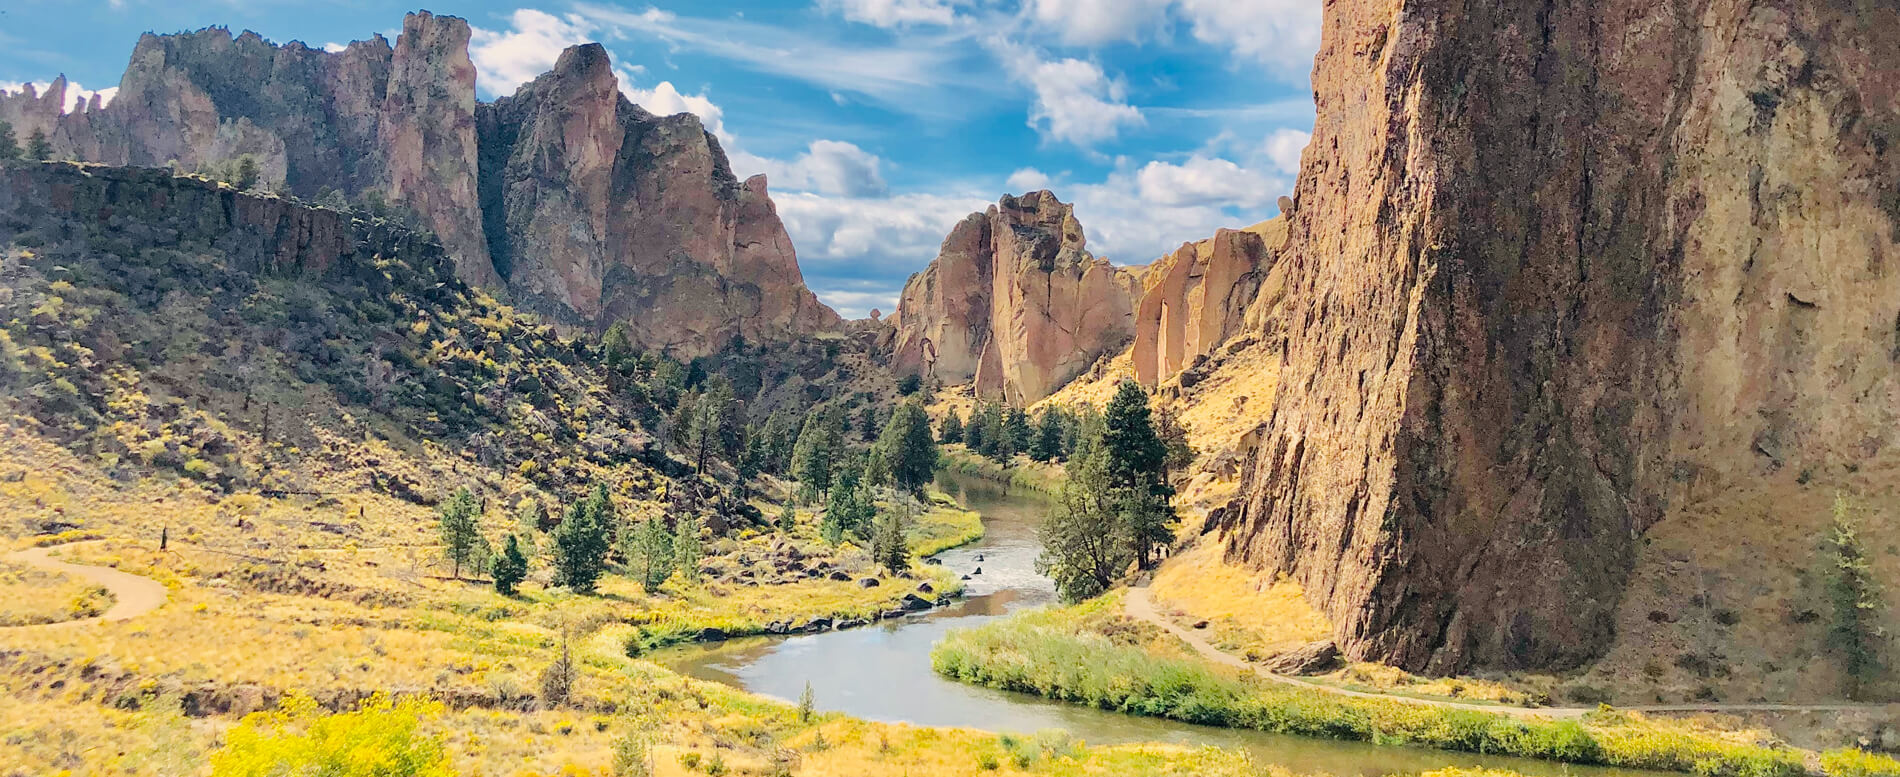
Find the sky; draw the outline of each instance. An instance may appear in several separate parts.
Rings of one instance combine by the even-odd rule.
[[[719,136],[739,176],[765,172],[811,289],[848,318],[892,310],[906,277],[928,265],[951,226],[1007,194],[1047,188],[1074,205],[1092,252],[1124,265],[1145,264],[1187,242],[1274,216],[1277,196],[1289,194],[1314,118],[1309,75],[1320,34],[1321,0],[648,0],[445,0],[424,5],[371,0],[8,0],[0,6],[0,90],[60,75],[109,99],[139,35],[219,26],[256,32],[272,41],[335,47],[379,33],[394,41],[406,12],[420,8],[469,20],[479,98],[491,101],[550,68],[564,47],[594,40],[607,46],[627,97],[656,113],[694,112]]]

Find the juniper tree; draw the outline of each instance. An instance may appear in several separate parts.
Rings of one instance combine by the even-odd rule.
[[[859,431],[861,442],[874,442],[879,436],[878,416],[876,406],[867,404],[861,414]]]
[[[615,519],[613,506],[604,484],[597,484],[589,497],[569,506],[561,523],[553,532],[555,562],[558,582],[579,593],[592,593],[605,567],[605,560],[610,543],[611,530]]]
[[[1835,613],[1829,640],[1842,657],[1848,698],[1859,698],[1862,688],[1878,677],[1881,671],[1879,645],[1885,635],[1879,624],[1884,606],[1879,585],[1874,577],[1853,516],[1853,507],[1847,497],[1837,494],[1834,501],[1832,527],[1826,542],[1829,570],[1826,588]]]
[[[687,580],[699,580],[699,563],[703,555],[703,549],[700,533],[700,523],[696,515],[688,513],[677,518],[673,542],[674,565]]]
[[[869,523],[875,511],[874,503],[863,478],[865,462],[861,457],[848,458],[837,470],[834,482],[828,493],[819,532],[825,541],[835,545],[849,536],[860,536],[870,529]]]
[[[876,525],[872,533],[872,554],[874,561],[894,573],[900,573],[909,568],[910,556],[906,535],[906,522],[902,510],[885,510],[875,518]]]
[[[657,591],[673,571],[675,560],[673,536],[660,519],[650,518],[638,522],[624,531],[621,538],[621,553],[632,575],[641,582],[643,589],[650,593]]]
[[[493,564],[492,575],[496,591],[503,595],[510,596],[514,595],[520,582],[525,579],[527,568],[527,560],[520,547],[516,536],[510,534],[501,553],[496,558]]]
[[[51,145],[44,131],[36,128],[29,137],[25,150],[26,159],[37,161],[50,161],[53,155]]]
[[[945,416],[942,421],[938,438],[941,444],[955,444],[963,441],[963,423],[957,411],[953,407]]]
[[[479,510],[475,498],[467,487],[461,487],[440,508],[438,515],[439,531],[446,557],[453,563],[453,577],[459,581],[461,568],[465,565],[472,565],[481,555],[480,546],[484,541],[480,533],[477,518]]]
[[[918,493],[932,480],[938,462],[939,452],[930,430],[928,416],[915,399],[900,404],[886,425],[876,445],[879,456],[888,469],[892,482],[900,489],[908,493]]]
[[[21,154],[13,128],[9,122],[0,121],[0,162],[8,161],[18,158]]]
[[[1058,408],[1050,407],[1044,409],[1038,421],[1034,438],[1029,448],[1028,452],[1032,459],[1043,462],[1049,462],[1061,457],[1064,434],[1064,414]]]
[[[806,417],[794,448],[791,465],[793,477],[799,482],[799,498],[806,502],[814,501],[830,491],[834,464],[842,446],[837,427],[827,412],[815,410]]]

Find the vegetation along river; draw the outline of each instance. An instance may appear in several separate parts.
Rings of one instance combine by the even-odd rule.
[[[1157,742],[1245,749],[1260,763],[1285,765],[1296,772],[1350,777],[1407,774],[1451,766],[1510,769],[1532,777],[1625,777],[1655,773],[1569,765],[1532,760],[1309,738],[1199,726],[1047,701],[1033,696],[962,684],[940,677],[931,668],[930,649],[951,629],[975,626],[1016,610],[1056,603],[1053,585],[1033,569],[1040,550],[1035,529],[1050,505],[1046,497],[970,476],[942,471],[937,484],[965,506],[982,514],[987,534],[980,541],[937,556],[950,569],[967,574],[966,598],[954,605],[861,628],[808,635],[737,640],[710,647],[685,647],[662,657],[680,672],[788,701],[797,699],[809,681],[819,708],[874,720],[1024,733],[1060,728],[1088,744]]]

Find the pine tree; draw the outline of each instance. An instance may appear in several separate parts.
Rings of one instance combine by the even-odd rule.
[[[461,568],[475,561],[481,555],[479,547],[484,541],[480,533],[477,519],[479,510],[475,499],[468,488],[464,487],[457,490],[439,511],[439,531],[446,555],[454,567],[454,577],[459,581]]]
[[[8,122],[0,121],[0,162],[10,161],[18,158],[22,152],[18,144],[12,125]]]
[[[696,515],[686,514],[677,519],[673,544],[674,565],[687,580],[698,581],[700,573],[698,567],[703,554],[703,549],[700,533],[700,523]]]
[[[634,350],[629,333],[628,325],[623,321],[616,321],[604,334],[601,343],[602,362],[610,368],[623,368],[631,365]]]
[[[783,506],[778,519],[777,525],[780,530],[788,533],[796,530],[797,520],[796,508],[792,503],[788,502]]]
[[[508,537],[502,553],[496,558],[492,574],[496,591],[504,596],[511,596],[516,593],[518,584],[525,578],[527,569],[527,560],[520,547],[516,536],[511,534]]]
[[[556,568],[560,583],[579,593],[592,593],[600,576],[604,571],[611,529],[615,519],[613,506],[604,484],[597,484],[588,498],[569,506],[561,523],[554,531],[554,547]]]
[[[626,560],[629,570],[649,593],[655,592],[671,576],[675,561],[673,536],[660,519],[652,518],[638,522],[624,531],[621,538],[621,554]]]
[[[1005,429],[1010,442],[1011,453],[1027,453],[1034,440],[1035,434],[1026,411],[1021,409],[1012,407],[1005,412]]]
[[[247,154],[239,157],[236,164],[234,186],[241,191],[249,191],[257,185],[260,175],[260,171],[255,157]]]
[[[877,516],[875,528],[872,535],[872,554],[874,561],[894,573],[900,573],[908,569],[910,562],[910,554],[906,536],[906,522],[902,512],[898,510],[887,510],[881,515]]]
[[[1827,544],[1829,567],[1827,590],[1835,613],[1829,637],[1832,645],[1842,656],[1847,698],[1859,698],[1864,685],[1878,678],[1882,670],[1878,646],[1885,636],[1879,623],[1883,615],[1884,606],[1879,585],[1875,579],[1853,517],[1853,506],[1845,496],[1837,494],[1833,506],[1833,521]]]
[[[938,439],[941,444],[953,444],[962,442],[963,436],[963,423],[957,411],[953,408],[947,413],[942,421]]]
[[[859,431],[861,442],[874,442],[878,437],[879,431],[877,410],[875,406],[867,404],[861,414]]]
[[[795,445],[791,463],[792,475],[799,483],[799,499],[805,502],[815,501],[830,490],[835,457],[840,446],[839,433],[827,414],[820,409],[807,415]]]
[[[870,530],[869,522],[875,510],[874,503],[863,478],[865,462],[862,458],[853,457],[847,459],[836,471],[834,481],[827,495],[823,518],[820,524],[820,533],[825,541],[835,545],[852,536],[860,536]]]
[[[983,410],[983,405],[980,404],[973,408],[967,422],[962,427],[962,440],[967,449],[974,453],[983,454],[985,443],[982,424]]]
[[[1187,431],[1176,416],[1164,406],[1156,409],[1153,414],[1153,428],[1165,451],[1163,468],[1165,478],[1170,479],[1185,472],[1192,463],[1197,453],[1188,440]]]
[[[36,128],[30,136],[25,149],[26,158],[35,161],[50,161],[53,155],[51,145],[44,131]]]
[[[1044,408],[1038,422],[1035,435],[1028,452],[1032,459],[1042,462],[1049,462],[1062,456],[1062,446],[1064,435],[1064,425],[1063,414],[1057,407]]]
[[[1146,392],[1137,382],[1124,380],[1103,414],[1100,443],[1106,488],[1118,492],[1127,503],[1120,510],[1131,522],[1129,537],[1137,561],[1144,568],[1150,565],[1156,548],[1172,542],[1174,514],[1167,501],[1174,491],[1167,483],[1167,448],[1154,430]]]
[[[876,445],[880,458],[888,469],[892,481],[900,489],[908,493],[918,493],[933,479],[940,454],[930,431],[928,415],[914,398],[898,406],[880,436]]]
[[[695,460],[695,474],[701,474],[711,459],[726,456],[725,432],[730,407],[734,401],[730,386],[723,381],[714,381],[705,394],[698,398],[690,420],[687,445]]]

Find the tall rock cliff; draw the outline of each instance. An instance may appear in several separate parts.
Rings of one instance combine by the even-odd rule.
[[[985,212],[966,217],[946,238],[935,261],[907,282],[894,315],[894,368],[900,372],[925,373],[950,381],[974,380],[977,392],[1023,406],[1041,399],[1101,358],[1122,348],[1133,334],[1135,276],[1087,253],[1083,231],[1070,206],[1045,190],[1016,197],[1007,195]]]
[[[1270,422],[1228,527],[1230,556],[1293,574],[1335,623],[1347,654],[1417,669],[1576,665],[1601,651],[1640,536],[1696,488],[1842,468],[1894,448],[1900,425],[1900,57],[1900,12],[1889,5],[1778,0],[1556,0],[1544,3],[1342,0],[1329,4],[1315,74],[1317,125],[1303,164],[1285,254],[1288,288],[1271,322],[1284,354]]]
[[[1180,249],[1153,264],[1144,275],[1144,287],[1135,315],[1135,333],[1131,356],[1136,379],[1151,388],[1183,370],[1244,329],[1263,282],[1272,269],[1277,252],[1283,249],[1286,234],[1283,220],[1276,219],[1246,230],[1221,229],[1211,238],[1182,245]]]
[[[661,118],[646,113],[620,95],[604,50],[595,45],[565,51],[556,70],[491,106],[477,103],[466,21],[419,11],[407,16],[394,46],[380,36],[328,53],[293,42],[279,47],[250,32],[235,36],[221,28],[140,39],[113,102],[62,114],[63,78],[42,94],[0,95],[0,115],[25,133],[45,128],[57,155],[117,165],[202,167],[252,155],[268,187],[310,199],[330,189],[354,197],[372,192],[410,209],[440,237],[467,282],[508,288],[535,310],[567,325],[599,330],[623,320],[642,343],[694,356],[719,348],[736,336],[768,340],[838,329],[842,321],[804,286],[794,254],[761,180],[740,184],[716,141],[690,114]]]

